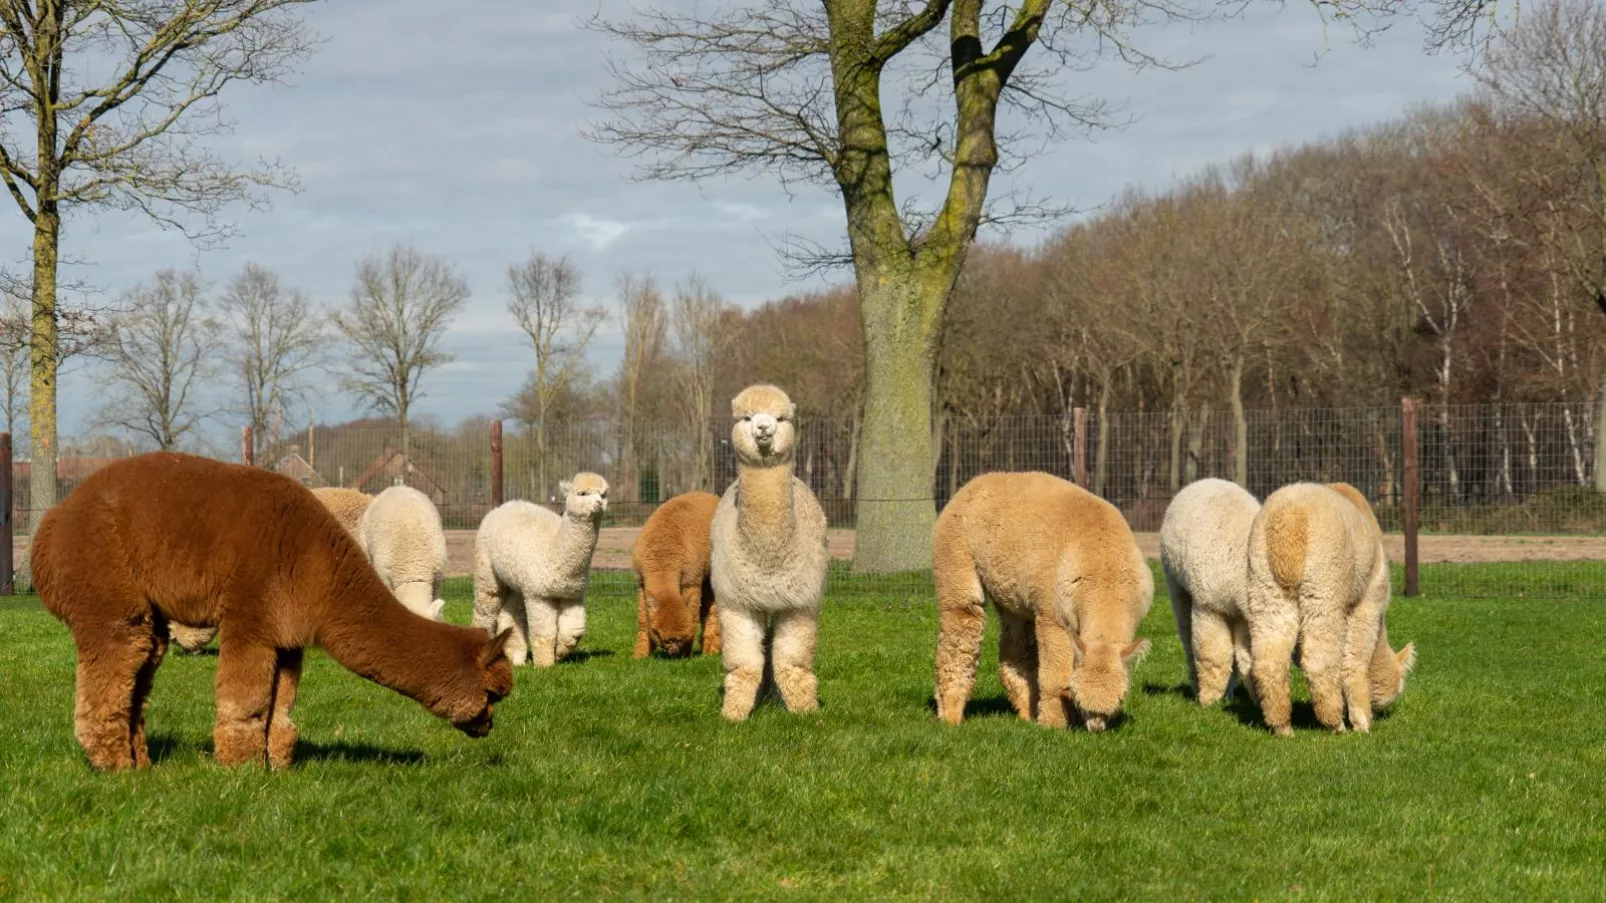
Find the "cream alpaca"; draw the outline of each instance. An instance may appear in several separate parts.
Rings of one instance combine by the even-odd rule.
[[[1318,721],[1331,730],[1344,730],[1346,715],[1351,729],[1369,731],[1373,705],[1371,671],[1389,599],[1388,564],[1376,522],[1335,490],[1313,483],[1295,483],[1269,495],[1251,527],[1248,557],[1248,590],[1243,608],[1249,623],[1253,681],[1265,721],[1277,735],[1290,735],[1289,671],[1296,643]],[[1408,646],[1401,658],[1402,669],[1408,665],[1415,649]]]
[[[935,669],[938,717],[951,724],[961,723],[974,682],[985,625],[984,601],[990,599],[997,607],[1002,628],[999,643],[1000,676],[1012,705],[1021,718],[1049,726],[1065,726],[1075,710],[1089,731],[1102,731],[1122,708],[1132,669],[1149,647],[1148,640],[1134,640],[1137,627],[1153,602],[1153,577],[1122,514],[1111,504],[1060,478],[1034,473],[984,473],[963,486],[939,515],[933,534],[933,566],[940,617]]]
[[[793,475],[796,439],[795,407],[783,391],[768,384],[749,386],[732,400],[732,443],[738,457],[738,478],[722,496],[711,526],[711,582],[717,602],[725,679],[722,715],[731,720],[744,721],[755,706],[764,675],[766,636],[773,626],[771,670],[783,701],[790,712],[806,712],[818,709],[817,684],[813,671],[819,616],[827,574],[826,517],[809,487]]]
[[[1373,651],[1370,666],[1371,700],[1374,712],[1390,706],[1403,692],[1407,675],[1414,667],[1416,660],[1414,641],[1395,653],[1389,645],[1385,616],[1378,621],[1378,639]],[[1381,543],[1382,530],[1371,505],[1355,487],[1346,483],[1330,483],[1325,485],[1342,496],[1363,513]]]
[[[584,635],[586,623],[584,599],[601,520],[607,505],[608,483],[599,475],[583,472],[559,486],[565,497],[565,513],[561,516],[529,501],[512,500],[486,514],[475,536],[474,607],[473,624],[497,633],[510,627],[514,630],[505,650],[514,665],[523,664],[527,654],[537,668],[550,666],[570,655]]]
[[[1247,679],[1250,669],[1249,628],[1241,606],[1247,591],[1247,549],[1250,529],[1261,504],[1245,489],[1229,481],[1211,478],[1195,481],[1178,492],[1167,507],[1159,534],[1159,552],[1178,632],[1188,662],[1189,672],[1200,705],[1212,705],[1229,693],[1236,660],[1239,679]]]
[[[444,602],[438,595],[447,564],[447,547],[440,517],[435,505],[424,493],[407,486],[392,486],[380,492],[364,510],[356,526],[355,535],[379,576],[402,604],[417,614],[440,621]]]

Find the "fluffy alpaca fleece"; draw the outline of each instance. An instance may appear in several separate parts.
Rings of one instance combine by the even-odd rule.
[[[441,520],[435,505],[424,493],[407,486],[392,486],[379,493],[358,519],[355,535],[380,577],[402,603],[415,613],[439,621],[444,604],[438,593],[447,565],[447,548]]]
[[[1397,652],[1390,647],[1387,633],[1386,616],[1379,619],[1377,641],[1374,647],[1369,669],[1370,679],[1370,696],[1374,712],[1387,708],[1403,693],[1406,676],[1414,667],[1417,659],[1413,641]],[[1363,513],[1381,543],[1382,531],[1371,504],[1355,487],[1346,483],[1330,483],[1325,485],[1342,496]]]
[[[509,501],[485,515],[475,537],[474,624],[489,630],[512,630],[507,653],[515,665],[523,664],[527,656],[537,668],[550,666],[570,655],[584,636],[586,623],[585,596],[600,523],[607,506],[608,483],[599,475],[583,472],[560,485],[565,497],[565,513],[561,516],[529,501]]]
[[[1372,713],[1371,669],[1389,599],[1387,560],[1375,520],[1334,489],[1315,483],[1295,483],[1271,493],[1250,527],[1248,589],[1243,607],[1249,624],[1253,682],[1265,722],[1277,735],[1291,735],[1288,675],[1296,643],[1318,721],[1331,730],[1345,730],[1346,714],[1350,729],[1369,731]]]
[[[1134,666],[1149,647],[1148,640],[1134,640],[1137,627],[1153,602],[1153,577],[1124,518],[1116,507],[1075,485],[1047,473],[984,473],[963,486],[938,517],[933,536],[933,564],[940,619],[935,668],[938,716],[947,723],[960,724],[972,690],[983,637],[985,599],[995,603],[1002,627],[999,643],[1000,676],[1012,706],[1021,718],[1063,728],[1076,713],[1089,731],[1102,731],[1121,709]]]
[[[675,497],[662,504],[647,520],[633,548],[633,562],[638,584],[638,629],[633,655],[643,659],[659,648],[672,658],[692,654],[700,625],[702,634],[697,654],[719,654],[720,638],[714,592],[709,579],[711,525],[720,497],[708,492],[690,492]]]
[[[169,621],[219,628],[215,759],[226,766],[259,761],[277,769],[290,765],[298,732],[291,720],[305,646],[319,645],[347,669],[416,700],[472,737],[491,730],[493,704],[510,693],[513,672],[502,650],[507,638],[420,618],[398,603],[338,521],[300,483],[268,471],[174,453],[155,453],[119,461],[93,474],[44,515],[33,544],[32,577],[45,607],[70,628],[78,651],[75,733],[94,768],[112,770],[149,766],[143,707],[167,645]]]
[[[770,640],[771,673],[787,710],[806,713],[819,709],[814,663],[820,609],[827,575],[826,517],[814,494],[793,473],[796,444],[795,406],[783,391],[769,384],[748,386],[732,400],[732,443],[738,458],[738,478],[721,497],[710,528],[711,584],[716,596],[725,676],[722,715],[732,721],[745,721],[754,707],[764,680],[767,636]]]
[[[1251,527],[1261,505],[1247,490],[1227,480],[1209,478],[1192,482],[1177,493],[1167,508],[1159,532],[1159,553],[1177,627],[1199,704],[1211,706],[1229,692],[1236,662],[1239,679],[1247,678],[1251,666],[1248,624],[1241,607],[1247,592],[1247,549]]]
[[[363,514],[374,500],[375,496],[359,490],[340,487],[321,487],[310,490],[352,535],[356,536],[358,524]]]

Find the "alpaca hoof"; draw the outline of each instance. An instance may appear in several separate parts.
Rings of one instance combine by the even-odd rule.
[[[1274,735],[1280,737],[1292,737],[1294,733],[1290,725],[1279,725],[1272,728]]]

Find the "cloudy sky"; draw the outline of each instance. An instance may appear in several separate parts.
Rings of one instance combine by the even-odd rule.
[[[345,301],[357,259],[402,241],[448,258],[467,279],[474,294],[445,341],[457,361],[427,376],[419,411],[449,423],[492,410],[520,386],[531,360],[506,307],[505,268],[534,250],[571,255],[583,270],[585,293],[606,304],[619,269],[648,269],[670,284],[695,268],[732,300],[745,305],[825,284],[789,281],[773,247],[788,232],[835,244],[843,226],[840,202],[824,189],[784,192],[764,175],[692,185],[632,182],[633,162],[582,138],[581,127],[597,114],[586,102],[607,85],[604,38],[576,27],[573,13],[537,12],[560,4],[494,0],[476,7],[479,15],[447,15],[430,0],[314,5],[308,22],[327,40],[286,87],[241,86],[223,99],[238,128],[212,146],[233,158],[277,157],[299,173],[301,192],[276,195],[270,210],[229,212],[239,234],[224,247],[197,252],[179,236],[125,215],[77,216],[69,222],[64,252],[84,262],[70,273],[114,295],[165,267],[197,267],[215,286],[252,260],[329,304]],[[1066,76],[1071,91],[1119,102],[1138,120],[1127,128],[1057,145],[1009,177],[1038,196],[1087,208],[1106,202],[1131,183],[1157,190],[1211,162],[1308,141],[1399,114],[1415,103],[1448,100],[1468,87],[1454,56],[1426,56],[1417,24],[1403,20],[1368,48],[1355,47],[1341,30],[1326,36],[1310,5],[1292,2],[1284,11],[1269,5],[1233,22],[1150,33],[1147,46],[1161,54],[1210,57],[1187,71],[1131,71],[1114,64]],[[95,400],[91,369],[77,368],[61,380],[62,434],[81,435]],[[0,222],[12,268],[24,266],[30,234],[14,208]],[[619,354],[618,326],[610,323],[592,352],[599,371],[612,370]],[[332,390],[315,411],[321,421],[343,420],[359,412]],[[1044,232],[1015,232],[1010,240],[1031,244]],[[623,4],[604,0],[604,13],[623,13]]]

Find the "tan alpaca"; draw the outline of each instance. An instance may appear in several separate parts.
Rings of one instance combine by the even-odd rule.
[[[1409,642],[1397,653],[1389,646],[1385,617],[1379,620],[1377,642],[1374,648],[1369,669],[1371,690],[1370,695],[1374,712],[1387,708],[1403,693],[1406,677],[1417,663],[1414,642]],[[1324,484],[1339,494],[1364,513],[1380,543],[1382,539],[1382,530],[1372,507],[1366,498],[1352,485],[1340,482]]]
[[[720,497],[707,492],[690,492],[675,497],[660,505],[647,520],[632,552],[638,587],[638,629],[633,655],[643,659],[660,648],[672,658],[692,654],[699,627],[703,630],[697,654],[719,654],[720,646],[717,610],[709,578],[711,525]]]
[[[175,453],[152,453],[118,461],[90,476],[46,513],[35,536],[31,560],[33,584],[46,608],[70,628],[77,650],[75,734],[94,768],[113,770],[149,766],[143,708],[168,642],[168,621],[220,628],[215,756],[221,765],[262,762],[279,769],[291,763],[298,732],[290,718],[298,687],[304,647],[318,644],[347,669],[408,696],[473,737],[491,730],[493,704],[511,692],[512,670],[502,650],[508,637],[432,621],[405,609],[379,579],[354,539],[302,485],[277,473]]]
[[[818,709],[816,678],[813,671],[819,615],[827,574],[826,517],[809,487],[793,475],[796,439],[795,407],[783,391],[768,384],[749,386],[732,400],[732,444],[738,457],[738,478],[722,496],[711,525],[711,583],[716,595],[725,675],[722,714],[729,720],[744,721],[756,704],[764,673],[766,636],[771,633],[771,671],[786,708],[797,713]]]
[[[1290,736],[1289,672],[1296,643],[1318,721],[1331,730],[1345,730],[1346,715],[1350,729],[1369,731],[1373,704],[1371,672],[1389,599],[1388,565],[1376,520],[1337,491],[1316,483],[1295,483],[1269,495],[1252,525],[1249,543],[1249,578],[1244,610],[1249,623],[1253,681],[1265,721],[1277,735]],[[1415,650],[1409,646],[1400,662],[1404,669]]]
[[[1113,505],[1052,474],[1032,473],[984,473],[963,486],[938,517],[933,536],[933,564],[940,619],[935,668],[938,716],[949,724],[961,723],[972,690],[983,637],[985,599],[994,602],[1000,618],[1000,676],[1012,706],[1021,718],[1061,728],[1078,712],[1087,730],[1102,731],[1121,709],[1135,663],[1149,649],[1149,642],[1133,638],[1153,599],[1153,577],[1122,514]]]

